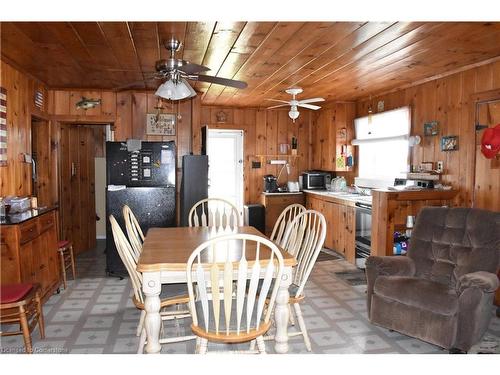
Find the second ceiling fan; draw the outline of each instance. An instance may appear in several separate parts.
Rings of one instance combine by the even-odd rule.
[[[313,110],[317,110],[321,108],[320,106],[309,104],[311,103],[322,102],[326,100],[320,97],[300,100],[295,99],[297,95],[303,92],[303,89],[299,87],[293,87],[284,91],[292,96],[292,100],[287,101],[275,99],[266,99],[266,100],[284,103],[284,104],[277,105],[266,108],[269,109],[273,109],[288,106],[292,106],[288,113],[290,118],[295,122],[299,115],[298,107],[301,107]]]

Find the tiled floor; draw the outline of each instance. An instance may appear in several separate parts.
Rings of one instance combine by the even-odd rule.
[[[138,339],[135,334],[140,312],[134,307],[130,298],[131,290],[128,280],[106,277],[102,243],[96,250],[79,256],[77,262],[79,278],[75,281],[70,281],[67,289],[51,297],[44,306],[44,312],[46,324],[46,340],[40,340],[37,329],[33,334],[34,346],[38,352],[53,353],[134,353],[137,349]],[[370,324],[366,314],[365,292],[366,286],[351,286],[336,276],[334,272],[352,269],[351,265],[342,260],[326,260],[317,263],[310,278],[306,291],[306,301],[301,305],[310,336],[314,353],[448,353],[435,346]],[[194,353],[194,341],[163,345],[161,353]],[[20,335],[11,337],[2,337],[1,346],[3,352],[13,352],[23,347]],[[487,338],[496,342],[497,346],[500,339],[500,319],[494,316],[487,332]],[[169,322],[165,325],[165,332],[178,334],[182,332],[189,334],[188,324]],[[295,337],[290,340],[290,353],[307,353],[300,337]],[[269,352],[274,352],[272,342],[268,341],[266,346]]]

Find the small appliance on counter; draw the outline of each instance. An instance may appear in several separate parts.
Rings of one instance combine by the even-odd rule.
[[[326,186],[331,183],[332,176],[330,172],[316,171],[307,171],[301,174],[302,180],[302,189],[307,190],[326,190]]]
[[[264,183],[264,192],[269,193],[273,193],[278,191],[277,180],[277,178],[273,175],[266,175],[263,177]]]
[[[20,213],[24,212],[30,209],[31,207],[31,199],[28,197],[24,197],[10,196],[3,199],[3,204],[5,208],[5,214],[9,214]]]
[[[297,181],[288,181],[287,184],[288,192],[299,192],[300,190],[299,182]]]

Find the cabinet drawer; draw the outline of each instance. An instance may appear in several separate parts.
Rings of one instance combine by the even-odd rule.
[[[38,228],[38,221],[37,219],[33,219],[29,221],[20,225],[20,243],[23,244],[30,241],[38,236],[39,233]]]
[[[283,196],[275,196],[267,198],[267,205],[288,205],[296,203],[304,204],[304,199],[303,195],[285,195]]]
[[[49,214],[42,215],[42,216],[38,218],[39,224],[39,233],[41,233],[50,228],[54,225],[54,215],[51,213],[47,213]]]

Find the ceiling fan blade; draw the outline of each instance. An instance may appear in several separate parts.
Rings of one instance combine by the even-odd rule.
[[[313,98],[301,100],[300,99],[299,104],[306,103],[322,102],[326,100],[324,98],[316,97],[318,98]]]
[[[198,80],[199,81],[228,86],[240,89],[244,89],[248,86],[246,82],[235,80],[224,78],[212,76],[202,75],[198,75],[190,79]]]
[[[290,104],[283,104],[279,105],[268,107],[265,109],[272,109],[282,107],[288,106]]]
[[[290,105],[290,102],[288,101],[273,99],[265,99],[265,100],[278,102],[285,103],[288,105]]]
[[[299,107],[301,107],[314,110],[317,110],[321,108],[322,107],[314,105],[306,104],[302,104],[300,103],[296,105]]]
[[[185,63],[187,64],[179,66],[178,69],[179,70],[189,75],[198,73],[203,72],[210,71],[210,68],[209,68],[205,66],[193,63],[187,62]]]
[[[144,78],[144,79],[128,83],[114,88],[114,90],[121,90],[132,87],[140,85],[145,85],[147,82],[164,78],[164,75],[160,74],[156,72],[152,76],[150,73],[149,77],[147,74]]]

